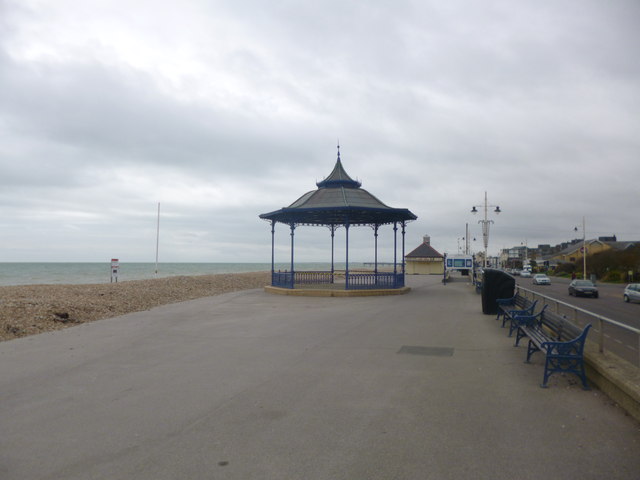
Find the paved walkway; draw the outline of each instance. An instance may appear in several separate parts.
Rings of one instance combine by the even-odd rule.
[[[258,290],[229,294],[169,306],[0,344],[0,476],[1,480],[172,479],[346,479],[537,479],[542,478],[637,479],[640,471],[640,424],[628,417],[597,390],[583,391],[572,377],[553,376],[548,389],[538,388],[542,375],[541,360],[524,365],[525,348],[515,348],[494,319],[481,313],[480,298],[463,282],[441,285],[439,277],[412,276],[407,279],[413,290],[405,296],[346,298],[307,298],[270,295]]]

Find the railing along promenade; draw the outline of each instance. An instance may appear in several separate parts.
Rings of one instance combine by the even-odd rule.
[[[640,368],[640,329],[635,328],[604,316],[586,310],[526,288],[516,285],[517,292],[532,300],[541,299],[556,313],[570,319],[574,324],[584,326],[588,323],[592,323],[594,332],[597,336],[597,342],[600,353],[604,353],[605,349],[610,352]],[[607,347],[606,342],[607,337],[622,349]]]
[[[320,271],[272,272],[272,286],[285,288],[306,287],[321,287],[323,286],[356,290],[357,289],[390,289],[401,288],[405,286],[404,273],[385,272],[357,271],[343,271]]]

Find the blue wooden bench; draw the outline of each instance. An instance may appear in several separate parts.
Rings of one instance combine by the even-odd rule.
[[[508,336],[511,337],[514,331],[517,331],[520,325],[524,325],[531,324],[533,319],[539,319],[542,315],[548,306],[546,303],[541,310],[536,314],[533,313],[533,310],[519,311],[514,311],[508,319],[510,323],[509,328],[509,332]]]
[[[525,297],[517,294],[512,297],[507,299],[497,299],[498,310],[496,320],[500,320],[502,316],[502,327],[504,327],[508,320],[510,323],[514,315],[532,315],[534,311],[537,301],[531,301]],[[509,334],[511,336],[512,332],[511,330]]]
[[[544,309],[538,315],[519,316],[515,343],[517,347],[522,338],[528,337],[527,358],[526,363],[530,362],[531,355],[538,351],[544,352],[546,359],[543,380],[541,387],[546,388],[549,377],[554,373],[573,373],[579,377],[585,390],[589,390],[584,367],[584,348],[591,323],[583,329],[572,324],[565,318],[548,310]]]

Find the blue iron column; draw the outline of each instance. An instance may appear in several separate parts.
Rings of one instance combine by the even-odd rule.
[[[377,283],[378,263],[378,231],[379,225],[375,223],[374,228],[374,272]]]
[[[394,222],[394,228],[393,226],[394,234],[394,264],[393,279],[393,283],[392,281],[393,288],[397,288],[397,234],[397,222]]]
[[[294,270],[294,237],[295,223],[291,223],[290,226],[291,234],[290,232],[291,238],[291,270],[290,268],[291,274],[291,279],[290,288],[294,289],[294,275],[295,277]]]
[[[393,226],[394,234],[394,276],[396,275],[397,271],[397,230],[398,230],[397,226],[397,222],[394,222],[394,228]]]
[[[334,239],[335,235],[336,225],[332,224],[330,225],[331,235],[331,279],[330,283],[334,284]]]
[[[349,289],[349,225],[350,227],[348,220],[345,224],[346,234],[346,256],[345,263],[346,261],[345,270],[345,289]]]
[[[404,287],[405,285],[405,241],[406,223],[404,220],[402,223],[401,221],[402,229],[402,256],[401,260],[402,264],[402,270],[400,282],[399,281],[400,285],[397,284],[399,283],[394,282],[394,285],[397,289],[399,286]]]
[[[401,222],[402,228],[402,271],[403,277],[405,274],[405,242],[406,222],[402,221],[404,222]]]
[[[378,283],[378,231],[379,225],[375,223],[374,228],[374,283],[377,287]]]
[[[271,220],[271,233],[272,237],[271,242],[271,264],[272,282],[273,285],[273,277],[275,266],[274,268],[275,260],[274,262],[275,240],[274,241],[275,233],[275,220]]]

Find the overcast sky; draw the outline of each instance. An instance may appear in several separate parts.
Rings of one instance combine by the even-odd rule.
[[[640,3],[636,0],[487,0],[253,1],[61,0],[0,0],[0,261],[155,261],[157,203],[161,203],[160,262],[269,262],[271,257],[270,225],[257,216],[289,205],[330,173],[335,163],[338,138],[344,167],[363,187],[389,206],[409,209],[419,217],[407,226],[407,252],[419,245],[426,233],[439,252],[456,253],[468,222],[473,250],[483,250],[479,217],[469,213],[473,205],[500,205],[501,215],[490,214],[489,254],[526,242],[530,246],[581,238],[584,215],[587,238],[616,234],[619,240],[640,240]],[[329,261],[331,240],[325,227],[301,227],[296,230],[297,260]],[[373,259],[373,234],[366,226],[351,236],[352,261]],[[286,226],[276,228],[277,260],[287,261],[289,236]],[[391,259],[392,230],[381,229],[381,260]],[[335,239],[342,245],[344,232]]]

